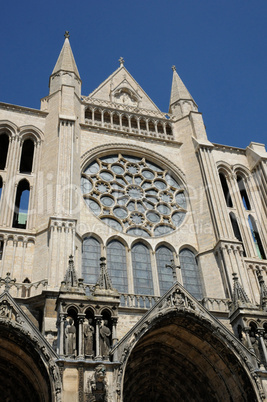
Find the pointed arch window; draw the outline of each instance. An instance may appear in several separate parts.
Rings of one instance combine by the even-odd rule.
[[[2,194],[3,182],[2,178],[0,175],[0,201],[1,199]]]
[[[0,170],[4,170],[6,166],[7,157],[9,145],[9,138],[7,134],[1,134],[0,137]]]
[[[150,295],[154,294],[153,284],[152,277],[152,271],[151,266],[150,253],[148,249],[143,243],[138,243],[133,246],[132,251],[132,260],[134,283],[134,289],[136,294],[141,294]]]
[[[108,244],[107,249],[107,265],[110,278],[111,278],[112,286],[120,292],[123,293],[128,293],[127,267],[126,260],[126,252],[125,248],[122,243],[116,240],[113,240]]]
[[[235,214],[232,212],[229,214],[233,230],[235,238],[236,237],[240,242],[242,242],[243,247],[243,251],[245,258],[246,256],[245,249],[244,247],[242,238],[238,223]]]
[[[259,233],[255,220],[252,215],[249,215],[248,219],[251,232],[254,243],[257,253],[258,257],[262,259],[266,259],[266,255],[264,249]]]
[[[22,148],[20,164],[20,173],[24,173],[29,174],[32,172],[33,161],[34,151],[34,144],[33,140],[29,139],[26,139],[23,143]]]
[[[243,204],[244,208],[247,210],[251,210],[251,206],[250,203],[246,189],[245,184],[243,179],[239,174],[237,177],[237,182],[239,189],[240,194]]]
[[[183,285],[196,299],[201,300],[203,297],[203,293],[200,276],[199,270],[196,259],[194,254],[191,250],[187,249],[181,250],[179,255],[180,259],[181,270],[183,282]]]
[[[25,229],[27,225],[28,213],[28,209],[30,193],[30,187],[28,181],[24,179],[19,182],[17,189],[15,204],[13,223],[13,228],[18,228]]]
[[[220,180],[226,203],[227,207],[228,207],[232,208],[233,206],[232,200],[230,194],[228,184],[224,174],[223,173],[219,173]]]
[[[99,241],[94,238],[90,237],[86,237],[83,241],[82,250],[82,276],[85,283],[94,284],[97,282],[100,270],[100,266],[101,248]]]
[[[160,246],[156,251],[156,259],[158,272],[160,291],[161,296],[170,289],[174,282],[172,269],[171,268],[167,268],[166,265],[170,265],[171,261],[174,258],[173,253],[168,247],[164,246]]]

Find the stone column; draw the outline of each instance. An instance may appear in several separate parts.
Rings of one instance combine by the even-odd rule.
[[[261,347],[263,352],[264,360],[263,364],[266,369],[267,366],[267,353],[266,346],[264,342],[264,336],[265,332],[264,328],[258,328],[257,331],[257,333],[259,337]]]
[[[102,316],[98,316],[94,317],[96,318],[96,353],[95,360],[102,360],[101,356],[100,355],[100,331],[99,333],[100,325],[102,320]]]
[[[112,347],[113,347],[117,344],[118,340],[117,335],[117,327],[118,317],[113,317],[111,318],[112,322]],[[113,355],[114,361],[117,361],[118,359],[117,349]]]
[[[84,355],[84,340],[83,325],[85,316],[84,314],[80,314],[79,316],[78,314],[78,356],[80,357]]]
[[[60,338],[59,349],[59,353],[60,355],[64,355],[64,349],[65,331],[65,327],[66,313],[60,313]]]

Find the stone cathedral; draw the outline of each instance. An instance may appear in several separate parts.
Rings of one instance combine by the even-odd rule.
[[[0,400],[7,402],[170,402],[185,401],[222,402],[261,401],[267,398],[267,155],[264,144],[252,142],[244,149],[215,144],[208,140],[201,112],[173,66],[173,76],[168,113],[161,112],[128,71],[120,57],[117,70],[88,95],[81,95],[81,80],[66,32],[63,46],[49,80],[49,94],[42,99],[40,110],[0,102]]]

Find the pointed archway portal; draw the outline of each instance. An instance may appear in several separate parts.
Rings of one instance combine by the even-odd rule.
[[[0,325],[0,400],[12,402],[51,402],[51,394],[50,381],[40,356],[29,340],[23,335],[14,330]]]
[[[61,383],[59,370],[55,362],[58,357],[46,340],[18,305],[9,293],[6,291],[0,295],[0,400],[11,402],[56,402],[61,401]]]
[[[254,356],[217,320],[182,287],[176,284],[137,324],[127,336],[120,341],[117,348],[118,357],[122,362],[122,374],[117,383],[121,382],[121,394],[123,402],[175,402],[179,401],[218,402],[260,401],[263,396],[260,380],[254,376],[257,366]]]

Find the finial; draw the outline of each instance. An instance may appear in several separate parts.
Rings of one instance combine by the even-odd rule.
[[[123,66],[125,61],[124,61],[123,57],[120,57],[119,60],[121,68]]]
[[[0,283],[6,284],[5,285],[5,291],[9,292],[9,290],[14,283],[15,285],[16,279],[11,279],[10,276],[10,272],[7,272],[6,277],[5,279],[1,278],[0,279]]]
[[[70,37],[69,32],[70,31],[65,31],[64,37],[66,38],[64,39],[68,39]]]
[[[174,64],[172,67],[173,72],[174,71],[176,71],[176,66]]]
[[[174,280],[177,281],[176,270],[176,268],[179,268],[180,270],[180,266],[179,265],[175,265],[175,263],[173,259],[171,259],[170,262],[170,264],[166,264],[165,266],[166,268],[170,268],[172,269],[173,277]]]

